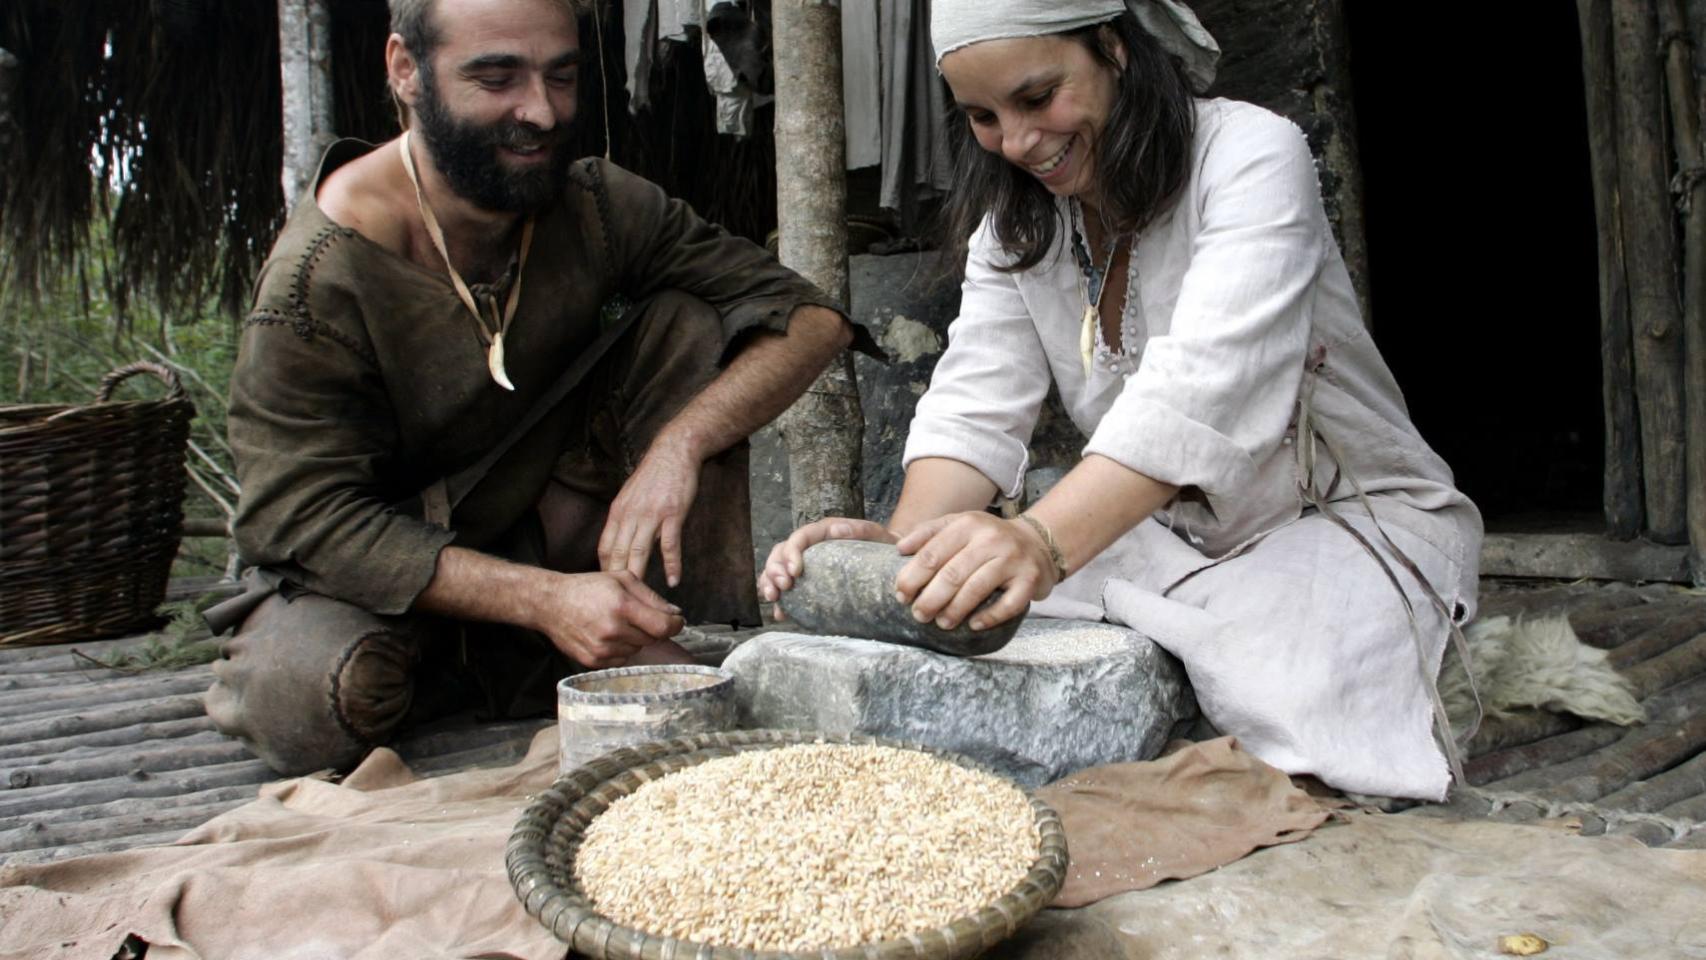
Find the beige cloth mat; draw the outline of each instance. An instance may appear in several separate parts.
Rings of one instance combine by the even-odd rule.
[[[7,960],[109,960],[130,932],[150,943],[147,960],[389,960],[393,958],[501,958],[557,960],[567,951],[524,911],[509,885],[502,857],[509,836],[530,796],[549,786],[558,773],[556,729],[538,734],[527,756],[516,766],[417,780],[393,751],[377,749],[340,785],[300,778],[266,786],[257,800],[214,819],[172,845],[0,870],[0,958]]]
[[[1124,795],[1112,801],[1161,844],[1175,843],[1181,860],[1150,873],[1177,873],[1265,839],[1278,844],[1191,879],[1118,894],[1085,908],[1048,910],[988,956],[997,960],[1168,960],[1172,958],[1492,958],[1497,936],[1533,931],[1556,945],[1545,956],[1588,960],[1634,957],[1706,958],[1706,852],[1647,849],[1630,840],[1576,837],[1564,828],[1358,814],[1340,815],[1298,843],[1284,843],[1306,827],[1286,827],[1319,816],[1274,782],[1265,794],[1232,774],[1246,759],[1225,740],[1196,745],[1160,761],[1086,771],[1082,786],[1060,786],[1093,797],[1099,782],[1151,780],[1161,799],[1145,810]],[[547,728],[517,766],[417,781],[392,751],[378,750],[341,785],[299,779],[267,786],[258,800],[211,821],[175,845],[0,870],[0,959],[109,960],[130,932],[150,942],[149,960],[292,960],[408,958],[562,958],[566,952],[519,907],[504,873],[502,851],[523,807],[556,773],[556,731]],[[1167,838],[1183,828],[1220,823],[1216,809],[1249,794],[1280,813],[1241,824],[1236,842]],[[1074,842],[1080,857],[1104,844],[1142,845],[1081,826]],[[1194,812],[1189,796],[1213,801]]]

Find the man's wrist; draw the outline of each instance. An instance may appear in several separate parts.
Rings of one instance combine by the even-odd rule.
[[[561,586],[554,582],[556,575],[544,568],[499,559],[501,578],[487,585],[494,591],[482,600],[482,604],[489,607],[485,620],[506,623],[526,629],[547,633],[555,594]]]
[[[658,433],[647,449],[647,455],[657,454],[702,465],[719,450],[711,449],[713,440],[706,431],[697,428],[691,423],[678,418],[676,422],[668,424]]]

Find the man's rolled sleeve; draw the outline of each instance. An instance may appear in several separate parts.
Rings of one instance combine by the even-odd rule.
[[[242,491],[233,527],[240,554],[250,563],[277,568],[310,590],[388,615],[405,613],[434,576],[439,552],[455,538],[452,532],[399,511],[382,493],[389,452],[396,447],[389,405],[376,372],[342,346],[320,336],[306,341],[287,328],[251,323],[233,373],[228,427]]]
[[[1141,362],[1091,437],[1083,453],[1105,456],[1163,483],[1200,489],[1212,501],[1247,490],[1258,466],[1282,443],[1296,407],[1312,322],[1311,290],[1331,244],[1311,155],[1301,132],[1287,120],[1255,109],[1241,123],[1223,125],[1206,152],[1200,172],[1202,220],[1167,332],[1146,342]]]
[[[637,300],[663,289],[678,289],[707,301],[722,314],[725,348],[737,345],[744,335],[759,328],[785,334],[793,314],[800,306],[815,305],[849,318],[846,308],[762,248],[699,217],[686,202],[668,197],[661,188],[614,165],[596,160],[599,180],[607,194],[609,209],[619,214],[605,225],[622,288]],[[854,347],[879,358],[884,356],[866,330],[854,323]]]
[[[933,372],[930,386],[917,405],[903,456],[903,466],[924,458],[948,458],[973,466],[1010,498],[1021,495],[1029,459],[1028,445],[1050,382],[1049,366],[1029,310],[1011,274],[995,269],[990,260],[1000,255],[986,222],[972,238],[967,260],[959,317],[949,325],[947,347]]]

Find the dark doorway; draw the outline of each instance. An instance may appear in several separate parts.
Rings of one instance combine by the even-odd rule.
[[[1599,528],[1603,458],[1596,242],[1577,22],[1573,4],[1485,4],[1468,16],[1427,15],[1428,8],[1346,3],[1355,108],[1365,185],[1374,335],[1404,390],[1418,428],[1454,468],[1461,488],[1481,506],[1491,530]]]

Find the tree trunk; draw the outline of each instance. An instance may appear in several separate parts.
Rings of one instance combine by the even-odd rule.
[[[1632,344],[1621,222],[1619,218],[1616,95],[1612,47],[1610,0],[1578,0],[1592,176],[1598,236],[1599,282],[1602,352],[1602,393],[1605,411],[1603,498],[1607,534],[1615,540],[1631,540],[1640,533],[1644,515],[1641,488],[1641,442],[1635,402]]]
[[[1682,290],[1684,362],[1684,401],[1686,500],[1691,575],[1697,585],[1706,585],[1706,170],[1703,166],[1696,82],[1691,60],[1692,44],[1681,0],[1660,0],[1658,12],[1660,31],[1664,38],[1667,88],[1678,177],[1678,202],[1684,218]]]
[[[842,92],[840,12],[837,0],[775,0],[772,16],[776,101],[775,133],[778,171],[778,211],[781,261],[845,304],[849,301],[845,184],[845,123]],[[863,517],[863,501],[860,468],[864,426],[851,355],[843,352],[779,421],[789,453],[792,511],[796,525],[829,515]]]
[[[1683,410],[1683,359],[1681,319],[1676,282],[1678,260],[1666,153],[1657,25],[1651,5],[1643,0],[1612,0],[1612,18],[1617,100],[1619,195],[1633,341],[1636,402],[1640,423],[1647,534],[1663,543],[1683,543],[1687,534]]]
[[[333,140],[333,106],[330,41],[330,14],[327,0],[278,0],[283,137],[282,181],[287,207],[293,207],[308,185],[322,153]]]

